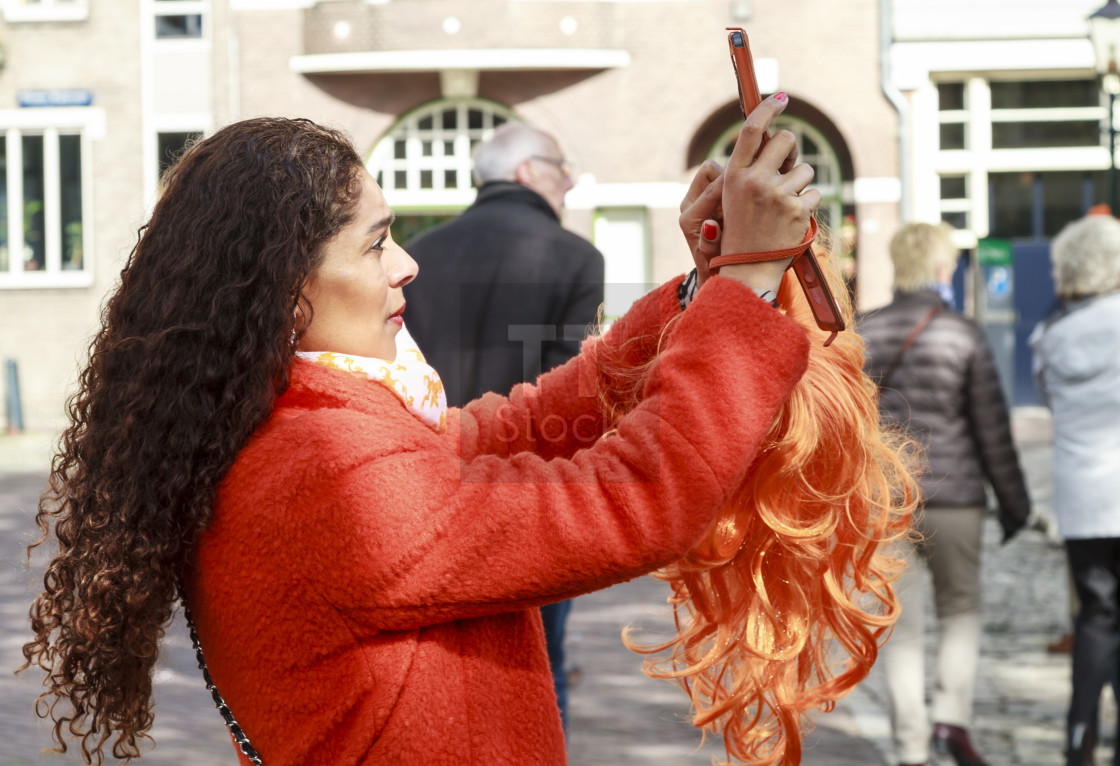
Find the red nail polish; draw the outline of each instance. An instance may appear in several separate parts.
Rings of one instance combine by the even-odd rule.
[[[789,96],[784,92],[779,92],[774,95],[775,99],[782,102],[786,102]]]
[[[718,227],[714,222],[706,221],[702,225],[702,235],[704,239],[710,242],[715,240],[718,234]]]

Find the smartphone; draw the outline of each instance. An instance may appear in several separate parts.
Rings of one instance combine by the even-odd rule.
[[[829,345],[835,338],[837,333],[845,329],[843,317],[816,258],[810,246],[792,261],[792,267],[806,297],[818,327],[831,333],[824,345]],[[744,29],[736,27],[728,27],[728,41],[733,69],[736,76],[740,106],[744,119],[762,102],[747,35]],[[768,138],[764,133],[762,146]]]

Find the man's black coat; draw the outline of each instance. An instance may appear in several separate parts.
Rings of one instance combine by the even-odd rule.
[[[474,203],[460,216],[418,236],[404,246],[419,265],[418,277],[404,288],[406,324],[428,361],[440,373],[450,406],[460,406],[490,391],[508,393],[514,384],[530,380],[576,355],[590,325],[593,329],[604,295],[604,259],[590,242],[563,228],[549,204],[532,190],[515,183],[500,181],[483,184]]]

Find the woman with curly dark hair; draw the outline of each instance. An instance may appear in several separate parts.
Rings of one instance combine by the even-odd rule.
[[[743,623],[746,654],[728,659],[734,700],[703,683],[706,724],[765,697],[760,729],[735,723],[728,729],[751,763],[797,762],[801,713],[840,696],[865,674],[895,607],[879,545],[906,528],[908,474],[891,443],[878,430],[854,335],[824,350],[801,297],[780,286],[788,259],[732,265],[712,277],[703,266],[714,251],[764,253],[801,242],[819,197],[788,133],[776,133],[760,152],[761,137],[786,101],[771,97],[747,121],[726,173],[705,165],[683,204],[681,221],[705,282],[693,297],[675,280],[647,296],[574,361],[503,397],[490,395],[459,410],[444,408],[439,381],[403,328],[402,286],[416,275],[415,264],[389,235],[393,215],[346,137],[304,120],[258,119],[232,124],[190,148],[175,167],[104,311],[37,518],[45,540],[52,531],[58,546],[30,615],[34,634],[23,654],[48,673],[38,712],[51,718],[59,747],[74,738],[87,762],[134,758],[152,723],[151,676],[163,632],[181,598],[220,696],[238,718],[230,727],[249,761],[272,764],[563,764],[564,742],[536,607],[652,572],[696,548],[688,566],[700,613],[724,625],[687,629],[686,665],[706,637]],[[809,365],[814,387],[844,387],[835,416],[860,428],[812,428],[804,415],[778,416]],[[805,507],[766,502],[756,523],[749,468],[760,449],[778,474],[803,474]],[[719,566],[744,549],[741,584],[694,574],[699,566]],[[833,636],[852,656],[852,666],[832,680],[824,648]],[[842,469],[842,493],[815,479],[831,461]],[[795,580],[782,586],[776,611],[766,588],[772,577]],[[834,434],[858,434],[859,443],[837,453]],[[791,304],[789,316],[758,297],[768,292]],[[772,576],[764,555],[789,549]],[[718,598],[731,592],[738,606],[728,615]],[[720,206],[726,215],[722,239],[712,220]],[[714,673],[708,660],[686,672]],[[879,608],[856,604],[869,592]]]

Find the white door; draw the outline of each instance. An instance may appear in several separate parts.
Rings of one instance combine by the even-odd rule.
[[[643,208],[599,208],[595,214],[593,236],[594,243],[603,254],[605,261],[605,295],[604,326],[624,314],[630,305],[653,287],[649,282],[649,230],[647,209]]]

